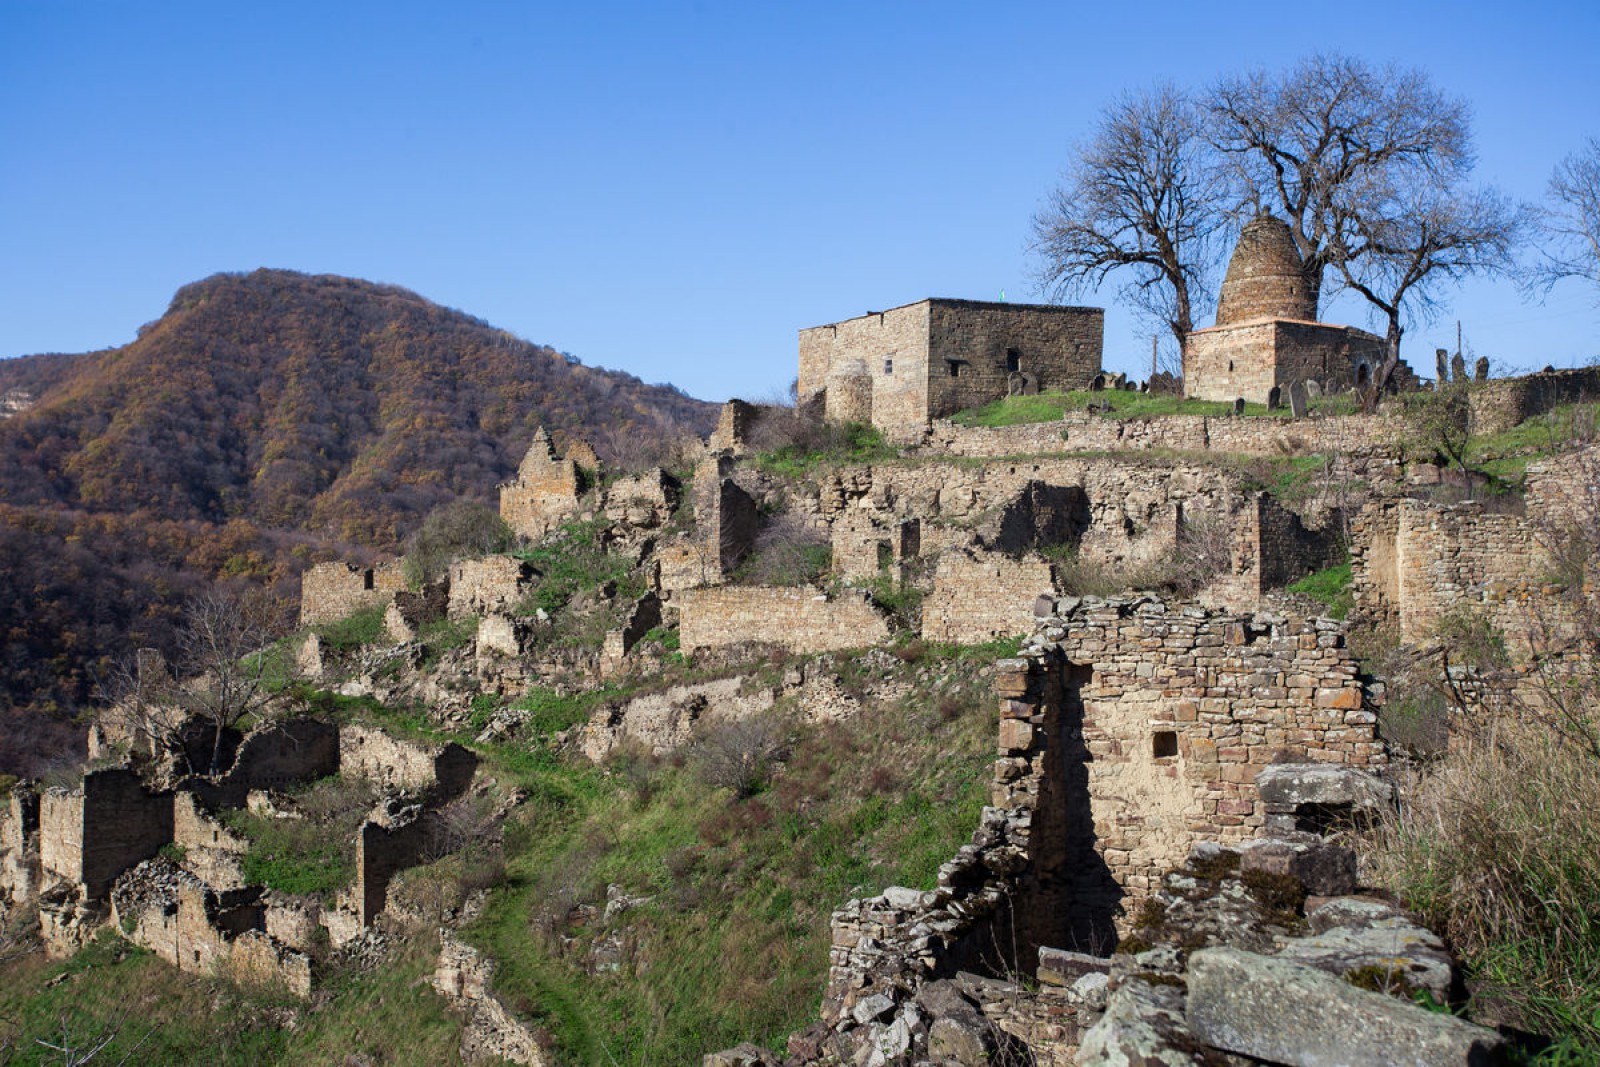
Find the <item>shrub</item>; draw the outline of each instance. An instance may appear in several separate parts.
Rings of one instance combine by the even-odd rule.
[[[1465,960],[1477,1000],[1496,1004],[1512,1025],[1556,1038],[1585,1057],[1600,1056],[1600,856],[1600,824],[1592,817],[1600,802],[1600,759],[1540,723],[1505,719],[1455,738],[1448,753],[1408,783],[1408,803],[1373,831],[1370,853],[1376,878],[1399,895],[1452,944]]]
[[[385,632],[385,609],[380,607],[364,610],[337,621],[318,625],[314,629],[326,647],[335,652],[351,652],[380,641]]]
[[[831,546],[826,532],[817,528],[802,516],[785,512],[772,517],[760,530],[751,553],[743,562],[734,576],[736,582],[747,584],[793,586],[816,582],[828,573],[832,563]]]
[[[727,788],[738,798],[749,797],[763,790],[770,780],[774,766],[787,755],[787,732],[784,724],[775,714],[767,713],[741,719],[704,724],[693,744],[690,759],[699,777],[707,784],[717,788]]]
[[[457,559],[506,551],[514,543],[514,536],[497,511],[482,504],[470,501],[456,501],[434,509],[407,541],[404,571],[408,582],[414,587],[438,580]]]

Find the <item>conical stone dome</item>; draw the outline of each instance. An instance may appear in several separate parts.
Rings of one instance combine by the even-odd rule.
[[[1287,223],[1269,213],[1263,213],[1244,225],[1221,288],[1216,322],[1218,326],[1275,318],[1316,322],[1317,308],[1302,277],[1302,261]]]

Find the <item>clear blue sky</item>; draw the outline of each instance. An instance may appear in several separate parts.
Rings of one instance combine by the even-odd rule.
[[[648,3],[77,3],[70,0],[0,0],[0,357],[124,344],[186,283],[217,271],[275,267],[350,275],[397,284],[584,359],[713,398],[774,394],[794,377],[797,329],[931,296],[1036,300],[1026,246],[1030,218],[1104,101],[1164,77],[1193,87],[1250,66],[1282,67],[1319,48],[1417,65],[1475,106],[1480,178],[1535,199],[1557,160],[1600,131],[1600,5],[1591,0],[1525,4],[1289,3]],[[1426,374],[1435,343],[1453,345],[1457,314],[1473,350],[1514,366],[1573,365],[1600,354],[1600,313],[1594,293],[1572,283],[1539,308],[1502,284],[1464,289],[1440,323],[1407,333],[1407,355]],[[1138,372],[1148,365],[1149,334],[1105,294],[1082,302],[1107,304],[1107,366]],[[1360,306],[1349,303],[1323,317],[1361,323]]]

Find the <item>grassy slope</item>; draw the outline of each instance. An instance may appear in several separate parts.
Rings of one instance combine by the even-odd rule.
[[[688,1063],[708,1051],[752,1038],[775,1044],[814,1016],[826,974],[829,913],[851,896],[875,893],[891,883],[931,887],[937,869],[973,831],[983,802],[995,726],[984,668],[1005,648],[905,652],[916,663],[841,659],[833,667],[845,687],[863,691],[890,673],[912,680],[913,696],[873,706],[849,722],[782,728],[786,754],[766,787],[744,799],[709,784],[692,752],[664,762],[632,756],[602,767],[557,755],[548,737],[480,748],[489,775],[529,793],[506,829],[507,878],[465,934],[499,961],[497,989],[514,1009],[553,1032],[561,1063]],[[159,1022],[135,1058],[139,1063],[342,1064],[354,1052],[371,1064],[454,1063],[461,1026],[424,982],[437,942],[424,930],[403,943],[397,960],[370,974],[335,974],[309,1007],[212,979],[182,975],[110,934],[70,962],[50,963],[37,955],[0,965],[0,1043],[11,1034],[25,1044],[59,1029],[64,1016],[75,1034],[92,1034],[123,1020],[122,1050]],[[606,934],[618,934],[633,948],[620,972],[592,974],[584,968],[588,947]],[[577,905],[604,909],[608,884],[651,899],[607,927]],[[549,708],[548,693],[528,699],[545,731],[568,726],[591,699]],[[379,715],[419,735],[443,736],[408,715]],[[10,1062],[40,1062],[31,1045],[19,1059]]]

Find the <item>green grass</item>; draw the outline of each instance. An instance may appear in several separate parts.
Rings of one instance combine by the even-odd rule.
[[[1107,417],[1117,419],[1139,419],[1157,416],[1185,415],[1224,416],[1232,413],[1233,403],[1187,399],[1174,396],[1122,391],[1072,391],[1003,398],[979,408],[957,413],[951,419],[959,425],[978,427],[1000,427],[1058,420],[1066,413],[1086,411],[1091,404],[1101,406],[1110,403],[1112,410]],[[1346,398],[1338,397],[1314,401],[1312,409],[1330,414],[1349,414],[1355,408]],[[1288,406],[1269,412],[1264,404],[1246,403],[1243,415],[1250,417],[1290,418]]]
[[[1343,620],[1354,605],[1351,590],[1352,567],[1348,561],[1311,574],[1287,586],[1287,592],[1307,595],[1323,604],[1327,609],[1329,617]]]
[[[812,1019],[825,978],[830,911],[852,895],[872,894],[891,884],[931,887],[937,869],[972,832],[983,804],[994,725],[986,685],[959,664],[969,650],[929,651],[919,667],[919,692],[898,705],[879,707],[845,723],[796,729],[788,760],[764,791],[740,800],[700,778],[693,758],[663,762],[637,758],[607,771],[561,762],[540,767],[539,801],[524,806],[507,830],[508,880],[466,935],[497,958],[496,990],[506,1001],[554,1033],[561,1062],[608,1064],[692,1063],[709,1051],[752,1039],[777,1047],[787,1033]],[[603,905],[609,883],[650,900],[608,928],[598,918],[571,920],[575,903]],[[614,933],[634,946],[632,960],[617,973],[590,974],[582,965],[591,946]]]
[[[1529,463],[1569,450],[1595,438],[1600,405],[1586,404],[1560,405],[1548,413],[1530,418],[1517,426],[1497,434],[1477,436],[1470,439],[1466,450],[1468,466],[1494,477],[1498,482],[1513,484],[1521,482]]]
[[[886,442],[880,430],[868,424],[850,424],[842,426],[818,427],[818,440],[805,444],[793,444],[755,455],[753,461],[760,470],[785,478],[801,479],[820,468],[856,464],[872,464],[896,458],[899,452]]]
[[[355,613],[343,619],[329,623],[321,624],[313,628],[328,648],[337,652],[348,652],[379,641],[385,633],[385,607],[378,607]]]
[[[618,597],[626,599],[643,595],[643,578],[632,573],[632,564],[625,556],[608,554],[601,546],[598,535],[608,523],[603,519],[566,524],[550,539],[536,547],[518,552],[517,556],[534,566],[539,575],[535,589],[519,610],[531,616],[540,608],[551,615],[565,608],[577,595],[594,592],[610,580],[618,583]]]
[[[421,979],[432,970],[437,948],[424,938],[402,943],[395,958],[371,972],[334,976],[330,989],[334,994],[303,1003],[271,988],[241,987],[209,976],[179,975],[165,962],[108,931],[68,961],[50,961],[39,952],[0,966],[0,1042],[13,1041],[11,1052],[0,1051],[0,1061],[11,1067],[61,1064],[64,1056],[37,1043],[42,1040],[82,1048],[106,1035],[113,1040],[92,1062],[177,1065],[339,1067],[355,1062],[377,1064],[459,1064],[460,1022]]]
[[[303,818],[275,818],[236,808],[223,814],[224,823],[250,840],[250,846],[241,863],[247,882],[296,895],[313,894],[329,895],[350,883],[354,877],[354,837],[376,797],[370,786],[360,781],[333,777],[313,784],[292,795]]]

